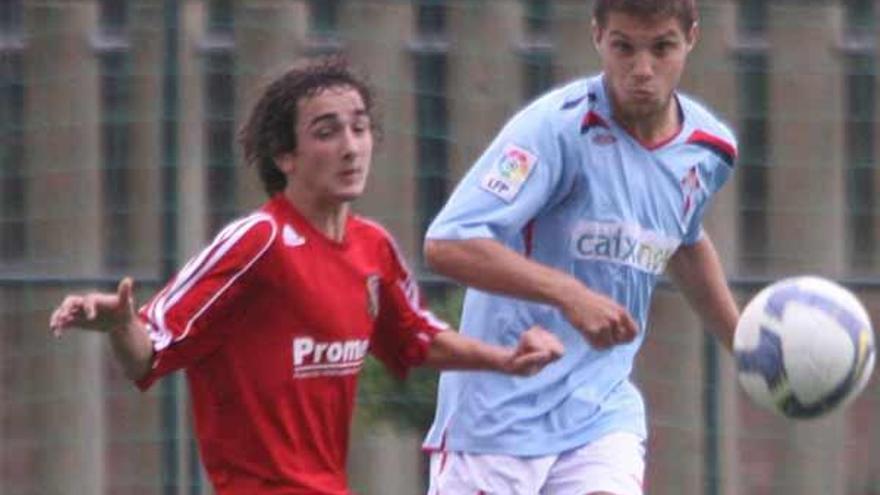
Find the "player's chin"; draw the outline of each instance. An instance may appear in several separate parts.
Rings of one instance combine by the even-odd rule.
[[[338,189],[334,195],[338,201],[343,202],[348,202],[353,201],[357,199],[363,195],[364,191],[364,184],[358,184]]]
[[[635,99],[630,101],[626,112],[632,117],[637,118],[646,118],[654,116],[661,112],[664,107],[663,103],[657,99]]]

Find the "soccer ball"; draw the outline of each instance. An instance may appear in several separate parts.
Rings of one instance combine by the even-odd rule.
[[[816,276],[805,276],[780,280],[761,290],[746,306],[737,325],[734,341],[734,350],[740,385],[756,403],[792,418],[815,418],[841,406],[857,396],[867,383],[873,369],[875,357],[874,336],[867,311],[853,293],[834,282]]]

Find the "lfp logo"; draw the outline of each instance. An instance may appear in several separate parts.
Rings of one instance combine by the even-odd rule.
[[[530,156],[525,152],[518,148],[512,147],[505,150],[504,158],[499,164],[499,171],[501,175],[509,180],[518,181],[524,181],[528,174],[530,169]]]
[[[508,144],[504,149],[501,155],[482,179],[480,183],[481,188],[493,194],[506,202],[510,202],[515,198],[535,167],[537,160],[535,156],[523,148],[513,144]]]

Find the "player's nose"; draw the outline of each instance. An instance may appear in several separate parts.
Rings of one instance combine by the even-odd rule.
[[[633,60],[632,73],[635,77],[644,78],[648,78],[652,76],[654,71],[653,59],[649,53],[642,51],[635,53]]]

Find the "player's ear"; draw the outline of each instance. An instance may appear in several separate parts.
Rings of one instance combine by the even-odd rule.
[[[690,52],[696,44],[699,38],[700,32],[699,22],[695,21],[690,28],[686,34],[687,51]]]
[[[601,38],[603,34],[603,29],[594,17],[591,21],[591,26],[592,40],[595,48],[598,53],[599,50],[599,45],[601,41]]]
[[[291,175],[295,170],[295,163],[296,163],[293,152],[285,152],[277,155],[273,158],[277,168],[285,175]]]

